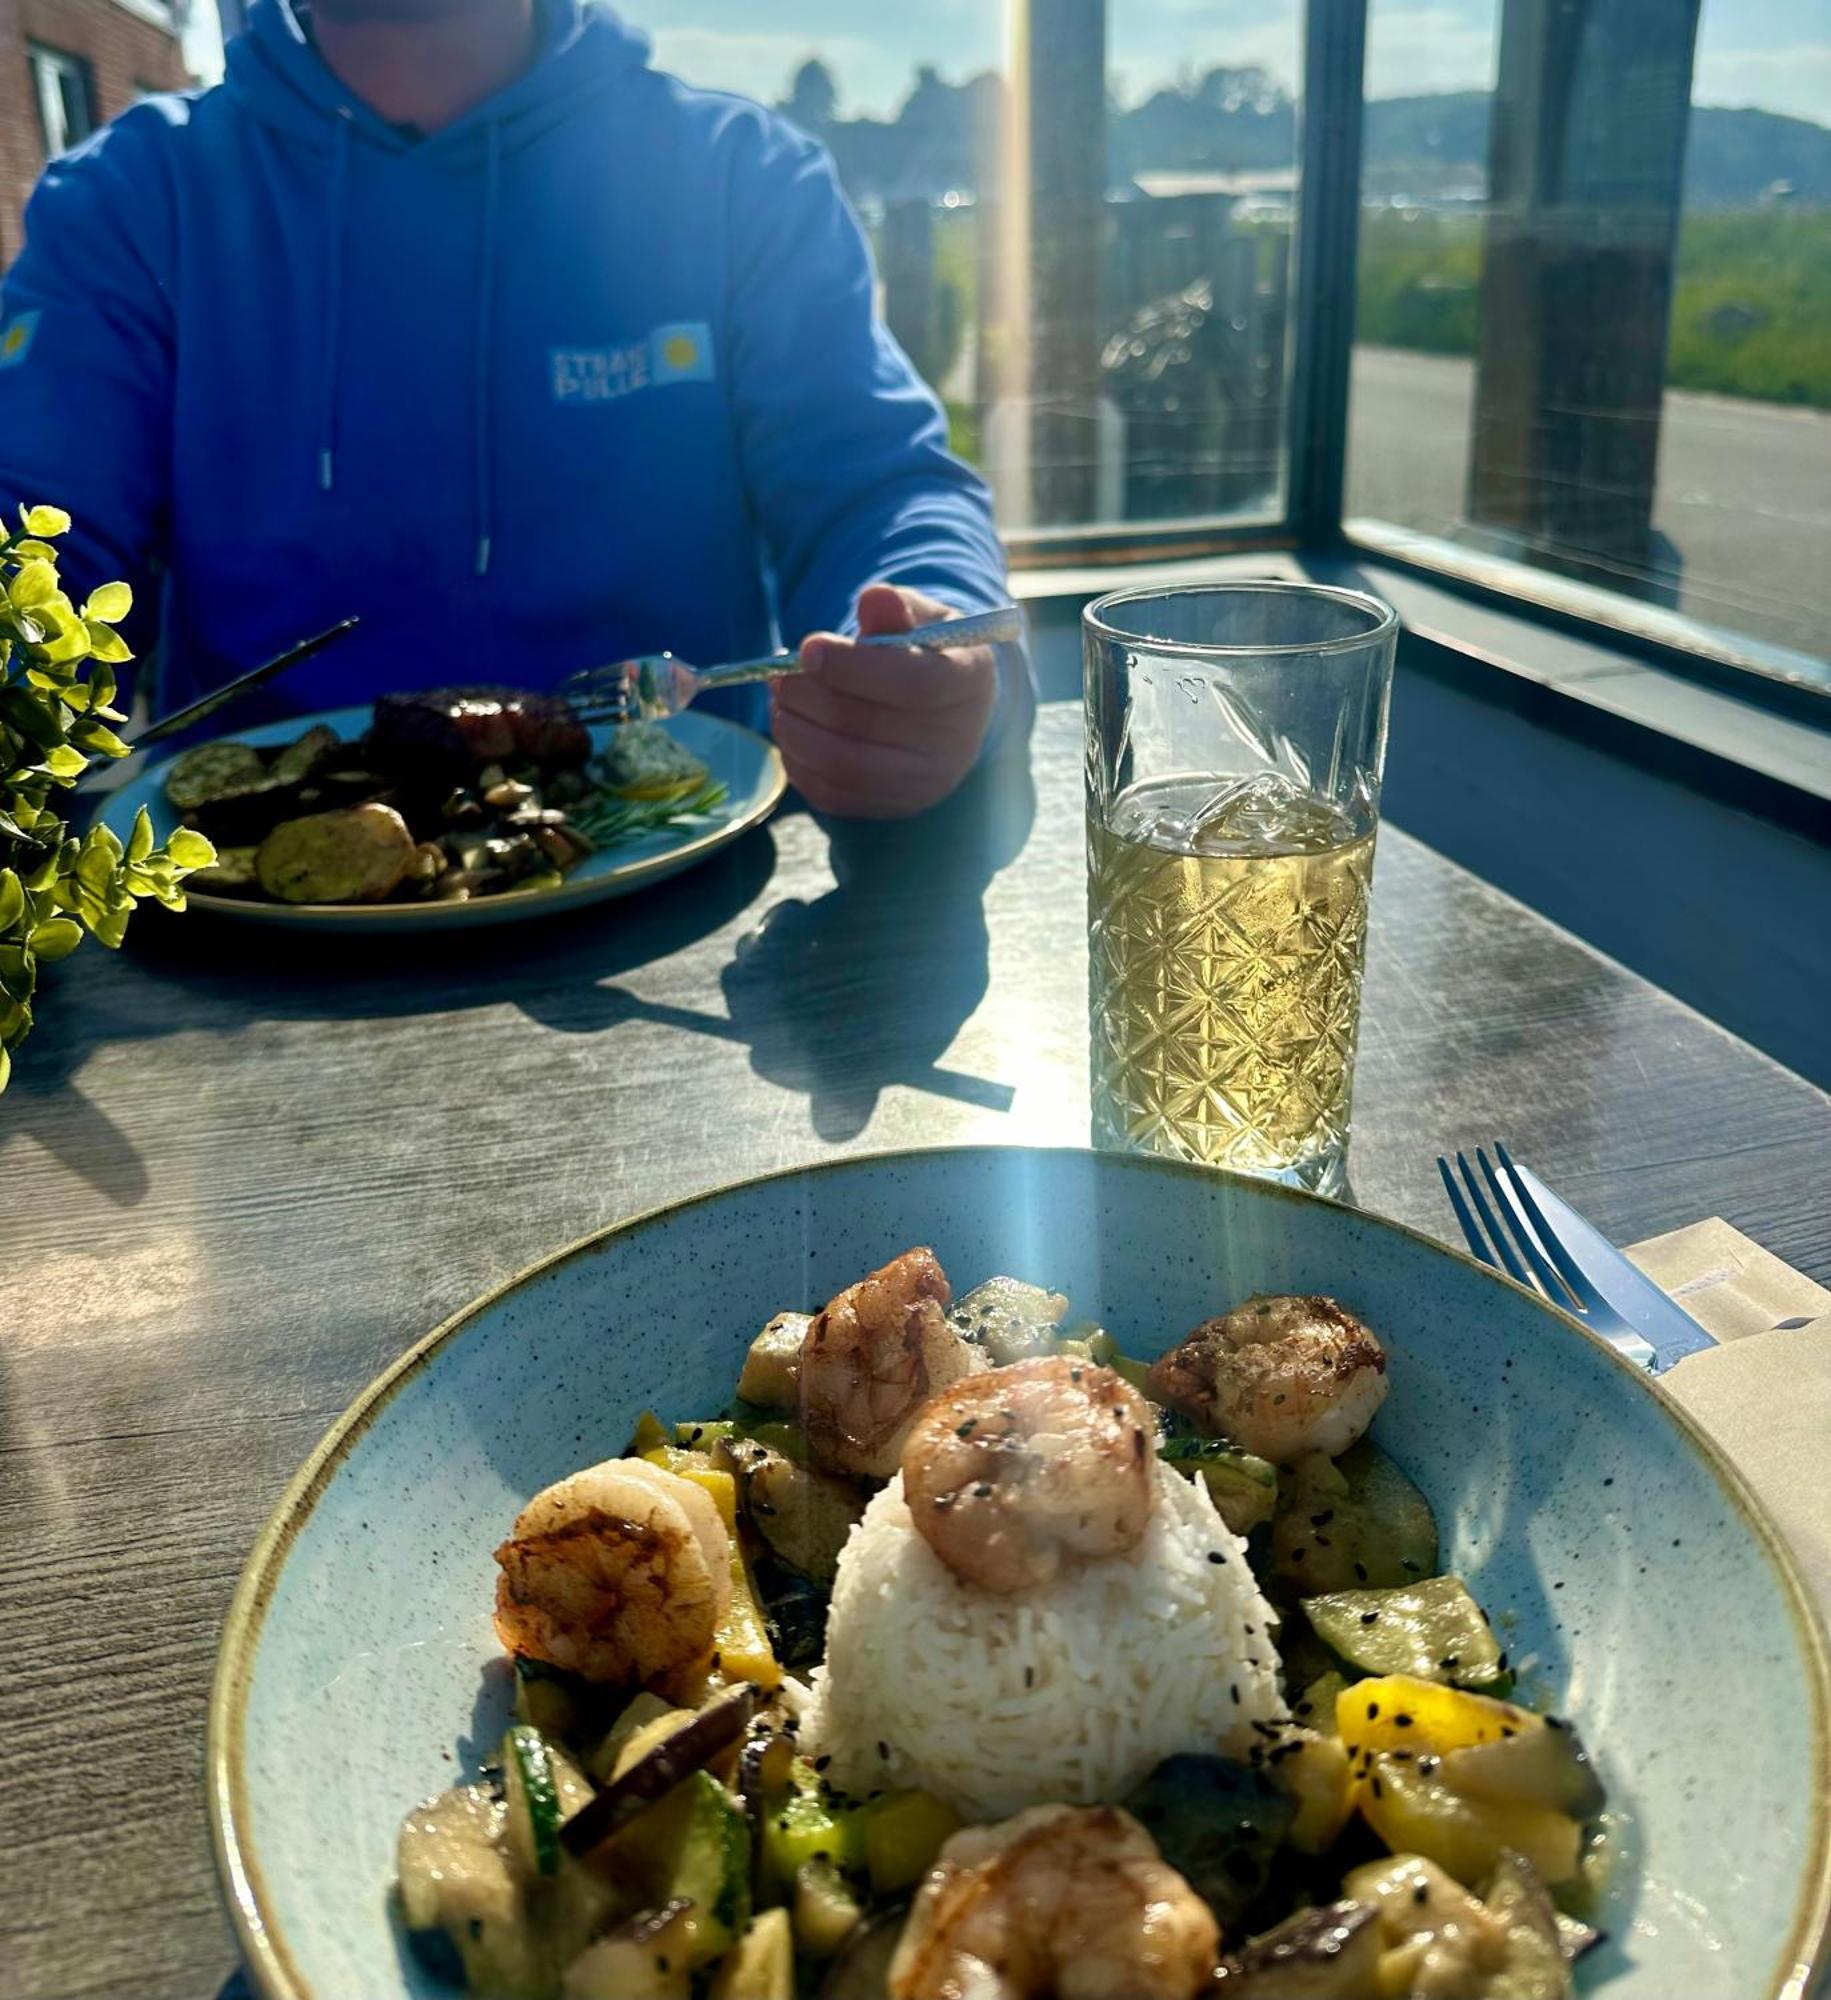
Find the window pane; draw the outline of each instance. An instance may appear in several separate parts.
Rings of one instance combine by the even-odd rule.
[[[52,49],[29,47],[28,57],[47,159],[55,158],[91,135],[95,124],[87,65],[82,60]]]
[[[1822,657],[1831,651],[1831,207],[1831,29],[1811,0],[1598,0],[1581,9],[1553,0],[1371,0],[1358,323],[1349,450],[1348,509],[1677,610],[1750,639]]]
[[[689,80],[774,102],[828,145],[875,246],[887,322],[947,406],[953,443],[990,477],[1010,531],[1275,517],[1282,506],[1287,291],[1294,185],[1298,0],[1167,5],[1156,0],[916,0],[861,21],[856,6],[805,0],[760,12],[746,0],[638,0],[628,10],[653,34],[656,61]]]

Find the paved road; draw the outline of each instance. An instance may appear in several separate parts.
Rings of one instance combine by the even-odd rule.
[[[1654,523],[1683,557],[1679,606],[1702,620],[1824,657],[1831,643],[1831,414],[1716,396],[1675,392],[1667,395]],[[1464,500],[1474,367],[1468,360],[1362,346],[1355,350],[1348,495],[1350,513],[1374,515],[1431,533],[1453,534]]]

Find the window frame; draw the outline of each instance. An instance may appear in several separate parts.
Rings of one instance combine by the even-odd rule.
[[[27,40],[25,51],[45,158],[48,164],[83,143],[101,124],[93,66],[86,57],[34,40]],[[48,111],[49,91],[57,90],[60,98],[59,126],[63,124],[61,100],[69,80],[81,88],[87,128],[73,137],[65,135],[61,143],[54,143]]]
[[[1306,0],[1300,39],[1298,158],[1286,387],[1284,505],[1276,516],[1176,520],[1008,531],[1013,568],[1030,575],[1103,564],[1158,563],[1273,551],[1366,556],[1508,608],[1522,618],[1614,643],[1705,684],[1824,726],[1831,721],[1831,657],[1821,659],[1706,624],[1683,613],[1379,520],[1345,515],[1345,486],[1351,363],[1355,336],[1369,0]]]

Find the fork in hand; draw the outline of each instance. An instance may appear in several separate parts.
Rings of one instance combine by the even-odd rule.
[[[570,702],[582,722],[613,725],[663,719],[680,713],[707,690],[790,676],[803,670],[799,656],[791,651],[699,670],[665,652],[583,670],[561,682],[555,692]],[[853,642],[861,645],[941,650],[1020,638],[1023,614],[1017,605],[1006,605],[987,612],[924,624],[904,633],[869,635]]]

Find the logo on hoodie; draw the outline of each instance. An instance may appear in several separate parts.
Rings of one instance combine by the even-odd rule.
[[[24,363],[31,348],[40,318],[39,310],[30,310],[16,315],[0,327],[0,370]]]
[[[552,396],[556,403],[604,403],[653,387],[716,379],[716,364],[710,328],[705,322],[675,322],[659,326],[643,339],[615,346],[553,349],[550,354]]]

